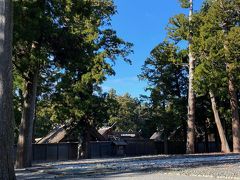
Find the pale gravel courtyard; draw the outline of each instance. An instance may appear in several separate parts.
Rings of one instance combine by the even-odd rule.
[[[240,179],[240,154],[234,154],[227,155],[219,154],[214,154],[204,155],[168,155],[149,156],[125,158],[92,159],[87,160],[71,161],[48,163],[42,163],[36,164],[31,168],[16,170],[17,179],[21,180],[26,179],[89,179],[105,180],[103,179],[112,180],[126,180],[130,179],[135,180],[139,179],[154,180],[168,180],[172,179],[185,180],[196,180],[231,179]]]

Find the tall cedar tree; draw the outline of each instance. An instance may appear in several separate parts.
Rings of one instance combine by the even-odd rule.
[[[193,88],[193,84],[194,74],[193,76],[195,64],[195,59],[192,51],[192,47],[193,29],[191,28],[191,24],[193,13],[193,0],[189,0],[189,9],[190,7],[189,14],[189,35],[188,39],[189,43],[189,79],[188,98],[188,118],[187,125],[188,123],[187,137],[186,152],[187,154],[194,153],[195,153],[195,102],[196,100]]]
[[[16,167],[27,167],[31,165],[33,126],[35,117],[36,97],[40,78],[45,78],[42,74],[50,69],[57,68],[59,69],[57,82],[56,93],[61,102],[56,105],[66,109],[65,120],[79,120],[85,115],[83,109],[88,110],[91,106],[92,95],[94,91],[94,87],[97,82],[102,82],[105,78],[106,73],[113,73],[111,66],[106,59],[115,60],[117,55],[127,56],[130,45],[116,36],[116,32],[110,29],[101,28],[110,24],[110,17],[116,12],[112,0],[104,1],[99,0],[97,1],[51,1],[47,0],[25,1],[16,1],[15,6],[14,56],[14,64],[24,83],[22,93],[22,115],[19,134]]]
[[[220,13],[228,15],[228,17],[221,18],[221,25],[219,25],[223,28],[224,36],[224,48],[225,52],[224,55],[226,59],[226,69],[228,76],[228,87],[230,99],[230,103],[232,115],[232,124],[233,144],[233,152],[236,153],[240,153],[240,127],[238,101],[237,93],[236,82],[232,68],[233,70],[235,65],[234,62],[238,59],[234,59],[232,63],[231,59],[229,62],[229,58],[227,54],[228,50],[228,43],[226,39],[227,34],[228,34],[232,27],[237,26],[239,27],[239,18],[240,14],[239,11],[240,7],[240,3],[238,0],[230,2],[229,0],[221,0],[219,1],[220,5]],[[236,10],[233,12],[229,13],[229,10]]]
[[[224,81],[226,73],[219,72],[224,66],[220,65],[222,61],[217,59],[214,55],[214,49],[219,49],[218,48],[221,43],[221,38],[216,38],[216,31],[210,28],[209,27],[209,20],[208,18],[212,19],[212,16],[207,16],[210,5],[206,2],[203,7],[199,13],[195,15],[194,19],[195,29],[197,31],[194,37],[194,52],[197,57],[197,65],[195,69],[194,78],[194,88],[197,94],[201,96],[202,95],[209,93],[210,98],[215,121],[218,131],[219,136],[221,141],[221,151],[226,153],[230,153],[230,150],[224,130],[220,117],[219,109],[217,105],[217,101],[218,97],[226,91],[226,87],[224,87],[225,82]],[[210,39],[206,39],[207,36]],[[217,54],[219,51],[217,50]]]
[[[146,79],[148,82],[148,86],[147,88],[150,92],[149,103],[151,104],[150,108],[151,114],[149,118],[154,122],[155,126],[154,131],[158,131],[163,130],[165,139],[174,131],[179,127],[184,130],[183,134],[185,134],[186,125],[185,123],[187,110],[185,107],[186,103],[187,91],[187,71],[186,67],[181,65],[187,59],[187,51],[184,50],[180,51],[172,44],[166,41],[161,43],[152,50],[149,58],[146,59],[144,64],[142,68],[142,73],[140,76],[141,79]],[[183,140],[186,138],[182,137],[181,140]]]
[[[195,58],[192,49],[193,45],[192,47],[193,34],[194,34],[192,26],[193,10],[193,0],[180,0],[181,4],[183,8],[189,8],[189,13],[188,26],[187,24],[188,29],[188,33],[187,38],[189,45],[189,79],[188,98],[188,118],[187,123],[188,127],[187,130],[187,134],[186,153],[189,154],[194,153],[195,151],[195,104],[196,98],[194,93],[193,84],[194,76]]]
[[[230,99],[230,103],[232,115],[232,122],[233,144],[233,152],[240,152],[240,129],[238,109],[237,86],[238,77],[239,61],[238,62],[239,56],[236,50],[239,46],[239,33],[237,33],[239,30],[239,21],[240,13],[239,15],[240,3],[238,0],[231,1],[225,0],[220,1],[208,1],[208,6],[204,9],[208,11],[203,16],[203,24],[200,28],[200,41],[195,42],[195,47],[200,47],[200,49],[197,48],[196,51],[200,56],[198,56],[202,62],[198,65],[197,72],[203,71],[202,76],[205,72],[205,84],[207,80],[207,83],[213,96],[212,97],[219,93],[220,87],[224,85],[227,87],[228,84],[228,92]],[[206,71],[208,75],[210,75],[206,78]],[[197,78],[201,80],[201,76]]]
[[[0,179],[5,180],[10,180],[15,179],[13,151],[13,138],[14,140],[13,133],[14,125],[13,120],[14,120],[13,116],[12,89],[12,0],[2,0],[0,3],[0,32],[1,36],[0,43]]]

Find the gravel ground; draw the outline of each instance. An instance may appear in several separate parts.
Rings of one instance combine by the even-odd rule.
[[[105,179],[116,179],[120,180],[131,179],[145,179],[149,180],[162,179],[173,179],[186,180],[194,179],[198,180],[203,179],[240,179],[240,154],[234,154],[227,155],[219,154],[209,154],[207,155],[196,155],[160,156],[148,156],[129,158],[96,159],[64,162],[46,163],[35,164],[34,167],[26,169],[20,169],[16,170],[17,178],[18,180],[27,179],[78,179],[94,179],[96,178],[100,180]]]

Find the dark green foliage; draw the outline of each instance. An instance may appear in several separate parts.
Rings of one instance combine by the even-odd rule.
[[[115,60],[121,56],[125,62],[131,62],[127,57],[131,50],[132,44],[124,41],[116,35],[116,32],[111,27],[111,16],[116,13],[116,7],[111,0],[104,1],[100,0],[94,1],[51,0],[21,1],[16,0],[14,6],[15,10],[14,21],[14,51],[15,79],[20,83],[16,83],[16,91],[24,91],[24,83],[29,82],[29,77],[36,73],[38,74],[38,84],[36,120],[36,129],[38,136],[45,134],[47,130],[57,124],[75,121],[79,122],[84,119],[94,124],[100,124],[104,119],[102,114],[104,114],[104,99],[99,91],[99,85],[106,79],[106,75],[114,75],[113,65]],[[16,100],[21,101],[20,93],[16,93]]]
[[[210,90],[214,92],[218,104],[221,117],[224,121],[226,128],[230,128],[230,105],[227,101],[229,97],[227,87],[229,74],[234,77],[237,89],[239,92],[240,77],[239,72],[240,66],[239,62],[240,34],[239,26],[240,22],[240,0],[208,0],[204,2],[201,10],[193,15],[190,23],[186,14],[179,14],[171,18],[167,27],[169,37],[171,42],[164,41],[154,48],[142,67],[140,78],[148,82],[147,90],[150,91],[150,96],[141,101],[126,94],[119,97],[114,90],[102,94],[100,86],[108,77],[115,74],[113,67],[115,62],[119,57],[130,64],[128,57],[131,52],[132,44],[125,41],[117,36],[117,32],[111,27],[111,18],[116,12],[116,8],[112,0],[98,0],[94,1],[86,0],[75,1],[71,0],[15,0],[14,6],[13,62],[14,66],[14,101],[16,126],[20,123],[24,91],[26,83],[30,81],[33,75],[37,73],[38,79],[35,131],[37,138],[46,135],[54,126],[66,123],[75,128],[76,134],[84,129],[86,124],[90,124],[97,128],[103,125],[116,123],[116,131],[140,131],[144,137],[148,137],[157,130],[163,130],[168,136],[179,127],[184,129],[186,125],[187,115],[188,69],[186,65],[189,61],[188,54],[189,49],[181,49],[176,45],[181,41],[188,41],[191,34],[191,49],[195,58],[196,66],[194,73],[194,89],[197,94],[196,115],[197,134],[204,132],[213,133],[214,126],[210,102],[207,95]],[[189,0],[180,0],[182,7],[189,8]],[[230,138],[231,130],[227,129],[227,133]],[[230,65],[226,72],[226,64]],[[186,137],[180,137],[181,141]]]
[[[141,79],[146,79],[149,85],[147,89],[149,90],[151,94],[149,98],[150,103],[151,119],[155,124],[155,131],[158,130],[164,129],[165,133],[169,134],[176,129],[180,125],[184,126],[186,117],[186,110],[187,79],[187,70],[183,63],[186,62],[187,56],[186,51],[180,51],[172,44],[168,42],[161,43],[151,51],[151,56],[146,60],[144,65],[142,68],[142,73],[140,76]]]
[[[226,67],[226,63],[231,63],[232,68],[228,70],[237,77],[239,66],[238,62],[239,54],[237,51],[239,42],[239,27],[235,27],[239,22],[238,10],[240,6],[238,1],[220,1],[216,2],[212,1],[209,1],[208,7],[203,10],[198,14],[197,14],[195,19],[199,19],[198,28],[197,26],[198,31],[193,40],[194,46],[193,51],[197,58],[197,66],[195,72],[195,90],[200,94],[207,93],[209,89],[216,90],[219,96],[222,92],[226,98],[226,93],[228,81]],[[228,29],[228,33],[226,35],[224,32],[224,28]],[[225,46],[228,47],[226,52]]]
[[[112,124],[116,123],[116,130],[119,131],[124,131],[129,132],[127,131],[132,131],[134,132],[139,130],[140,124],[141,123],[139,117],[140,106],[140,102],[136,99],[132,98],[129,94],[126,94],[122,96],[117,96],[113,94],[111,94],[112,98],[111,96],[112,101],[115,100],[117,104],[117,106],[113,107],[115,106],[110,107],[110,111],[109,123]],[[113,112],[115,113],[111,113],[111,112]]]
[[[182,40],[188,40],[189,30],[189,24],[188,17],[184,14],[179,14],[169,19],[169,24],[166,29],[168,30],[168,33],[169,37],[177,42],[181,41]]]

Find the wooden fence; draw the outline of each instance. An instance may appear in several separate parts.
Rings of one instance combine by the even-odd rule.
[[[32,149],[33,159],[35,161],[48,161],[67,160],[73,160],[77,159],[78,145],[78,143],[60,143],[56,144],[33,144],[33,151]]]
[[[57,144],[33,144],[33,148],[32,153],[33,157],[33,161],[49,161],[72,160],[76,160],[78,152],[78,143],[59,143]],[[124,147],[122,156],[134,156],[149,155],[164,154],[164,142],[156,142],[149,140],[131,140],[126,142],[126,144]],[[116,144],[110,141],[106,141],[96,142],[94,141],[89,143],[89,147],[88,156],[90,158],[97,158],[114,157],[118,156],[116,149]],[[213,142],[209,142],[207,151],[205,143],[197,143],[195,148],[197,153],[212,152],[220,152],[220,145]],[[181,142],[168,142],[168,149],[167,154],[185,154],[185,143]]]
[[[134,141],[127,141],[127,145],[125,146],[124,151],[125,151],[124,156],[134,156],[149,155],[164,154],[164,143],[162,142],[156,142],[149,140],[138,140]],[[116,148],[112,142],[109,141],[105,142],[90,142],[89,148],[90,147],[88,155],[89,158],[99,158],[116,156],[116,153],[115,148]],[[205,143],[199,143],[201,142],[197,143],[195,147],[196,151],[196,153],[215,152],[220,152],[220,145],[214,142],[209,142],[208,145],[208,149],[206,149],[206,147]],[[167,154],[184,154],[186,149],[186,144],[182,142],[168,142]]]

